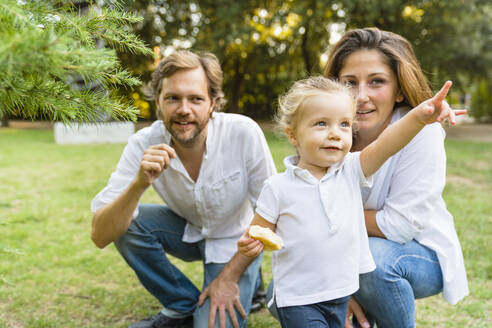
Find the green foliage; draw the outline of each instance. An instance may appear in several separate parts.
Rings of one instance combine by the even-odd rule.
[[[95,122],[109,116],[114,119],[136,119],[137,109],[117,95],[117,87],[133,88],[140,85],[140,80],[121,67],[115,49],[140,55],[153,53],[132,32],[129,26],[141,20],[136,15],[125,12],[120,8],[114,6],[99,8],[91,6],[84,13],[70,2],[60,1],[37,1],[5,0],[0,3],[0,90],[0,114],[18,116],[33,119],[59,120],[66,123],[74,121]],[[113,48],[104,48],[105,43]]]
[[[471,101],[471,115],[478,119],[482,118],[491,121],[492,119],[492,85],[490,81],[482,77],[476,84],[472,94]]]
[[[191,47],[197,50],[211,51],[220,57],[225,76],[225,90],[228,100],[227,111],[244,113],[254,117],[270,117],[278,95],[286,90],[295,80],[314,74],[321,73],[322,64],[320,58],[341,33],[349,29],[374,26],[401,34],[414,45],[417,55],[434,86],[439,87],[446,79],[452,79],[455,83],[453,90],[468,90],[478,76],[490,77],[492,64],[491,35],[492,4],[488,1],[476,0],[421,1],[417,0],[339,0],[335,1],[313,0],[295,1],[291,0],[251,1],[184,0],[132,1],[126,0],[128,10],[135,11],[145,19],[134,26],[136,33],[151,46],[161,46],[162,50],[168,47]],[[150,74],[150,60],[128,54],[121,54],[122,61],[147,79]]]

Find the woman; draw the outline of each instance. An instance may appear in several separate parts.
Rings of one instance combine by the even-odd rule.
[[[370,327],[367,321],[377,324],[378,328],[395,327],[415,327],[414,299],[427,297],[443,292],[444,298],[453,305],[468,294],[467,282],[462,253],[452,217],[448,211],[442,197],[445,180],[446,157],[444,147],[444,131],[438,123],[426,127],[403,149],[387,161],[375,174],[373,186],[362,191],[365,213],[366,228],[369,236],[370,248],[377,267],[376,271],[360,275],[360,288],[349,304],[349,314],[353,313],[360,325]],[[337,79],[353,87],[358,102],[357,115],[359,129],[354,141],[352,151],[360,151],[379,136],[386,127],[400,118],[411,108],[433,95],[408,41],[399,35],[374,28],[365,28],[348,31],[331,50],[323,76]],[[346,327],[351,327],[347,319]]]

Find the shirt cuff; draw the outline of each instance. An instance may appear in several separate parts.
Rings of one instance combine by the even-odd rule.
[[[267,221],[273,224],[276,224],[277,222],[277,218],[265,211],[260,208],[257,207],[255,212]]]
[[[403,244],[413,239],[418,232],[414,227],[405,220],[397,220],[397,222],[388,218],[385,214],[385,210],[381,210],[376,212],[376,222],[378,227],[388,240],[389,240]]]

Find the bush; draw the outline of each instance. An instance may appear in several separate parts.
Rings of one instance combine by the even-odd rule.
[[[492,121],[492,86],[488,80],[483,77],[475,86],[472,92],[471,103],[471,109],[470,114],[475,118],[480,121]]]

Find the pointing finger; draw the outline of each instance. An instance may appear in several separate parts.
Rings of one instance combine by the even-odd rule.
[[[453,110],[456,117],[457,116],[463,115],[467,114],[467,110],[465,109],[456,109],[458,110]]]
[[[442,88],[439,90],[433,98],[433,103],[439,103],[445,100],[446,96],[447,96],[448,92],[452,85],[452,82],[450,81],[446,81]]]

